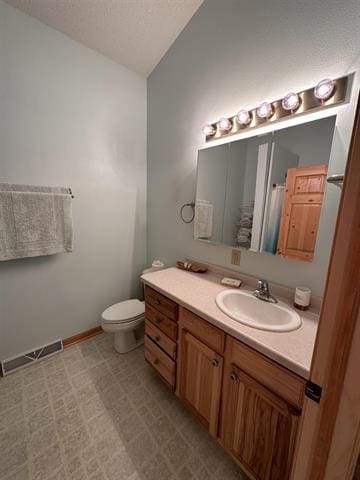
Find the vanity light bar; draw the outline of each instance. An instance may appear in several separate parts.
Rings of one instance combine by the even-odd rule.
[[[233,117],[223,117],[216,122],[204,125],[202,130],[205,136],[207,141],[214,139],[239,133],[244,130],[257,127],[263,125],[268,122],[278,121],[290,116],[300,114],[341,103],[345,100],[348,81],[348,76],[333,80],[329,79],[321,80],[316,86],[300,92],[290,92],[281,99],[271,102],[263,102],[257,107],[250,110],[242,109]]]

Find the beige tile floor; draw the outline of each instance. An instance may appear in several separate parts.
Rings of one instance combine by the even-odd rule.
[[[112,349],[112,336],[103,334],[88,341],[74,346],[51,358],[0,379],[0,480],[216,480],[243,479],[238,468],[221,448],[183,407],[177,399],[144,362],[142,348],[125,355],[119,355]]]

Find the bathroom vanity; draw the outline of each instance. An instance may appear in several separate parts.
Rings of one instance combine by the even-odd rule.
[[[219,279],[210,275],[199,276],[172,268],[144,276],[146,309],[145,340],[145,359],[184,403],[198,418],[204,426],[234,458],[252,480],[286,480],[289,476],[303,402],[305,386],[309,371],[316,331],[317,315],[308,312],[302,316],[302,326],[297,330],[290,332],[267,332],[242,325],[221,312],[215,304],[215,296],[225,288],[219,284]]]

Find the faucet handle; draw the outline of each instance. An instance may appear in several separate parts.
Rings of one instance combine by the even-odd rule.
[[[258,279],[258,285],[259,289],[264,290],[268,290],[269,288],[267,280],[260,279],[259,281]]]
[[[273,303],[277,303],[277,299],[270,294],[270,291],[268,281],[263,279],[259,279],[261,280],[258,280],[258,287],[253,294],[258,299]]]

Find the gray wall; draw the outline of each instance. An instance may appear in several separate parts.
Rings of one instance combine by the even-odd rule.
[[[101,312],[111,304],[139,293],[139,275],[146,262],[146,80],[0,1],[0,141],[0,181],[46,185],[72,186],[75,196],[73,203],[75,246],[74,253],[0,263],[0,358],[5,358],[58,338],[64,338],[98,325]]]
[[[229,148],[227,144],[210,149],[205,149],[199,152],[197,165],[198,169],[196,195],[196,200],[204,200],[213,204],[213,227],[211,239],[216,242],[221,242],[223,233],[223,224],[226,190],[226,185],[228,165],[228,156]],[[221,158],[226,159],[222,163]]]
[[[205,145],[201,129],[203,124],[235,113],[239,107],[253,107],[265,99],[276,99],[293,90],[297,91],[309,87],[325,77],[338,77],[356,70],[360,67],[359,52],[360,37],[359,20],[360,6],[358,0],[324,0],[315,2],[308,0],[254,0],[250,2],[206,0],[148,79],[148,260],[158,256],[168,263],[187,256],[230,267],[231,249],[194,241],[192,237],[192,225],[186,225],[179,220],[179,206],[194,199],[197,150]],[[321,294],[323,289],[340,191],[334,190],[334,208],[331,215],[323,218],[327,233],[320,247],[321,255],[317,255],[312,264],[248,252],[242,252],[240,271],[292,286],[303,284],[309,285],[316,294]],[[344,171],[354,113],[358,80],[356,76],[350,104],[337,109],[337,125],[333,151],[332,173]]]
[[[230,144],[226,158],[221,159],[228,164],[227,172],[225,201],[222,238],[221,242],[230,245],[234,245],[235,230],[235,224],[239,217],[239,207],[243,205],[244,191],[246,188],[247,149],[247,141],[241,142],[234,142]]]
[[[274,137],[274,141],[299,156],[299,166],[311,165],[328,163],[334,134],[334,130],[336,119],[334,116],[323,119],[275,132]]]

